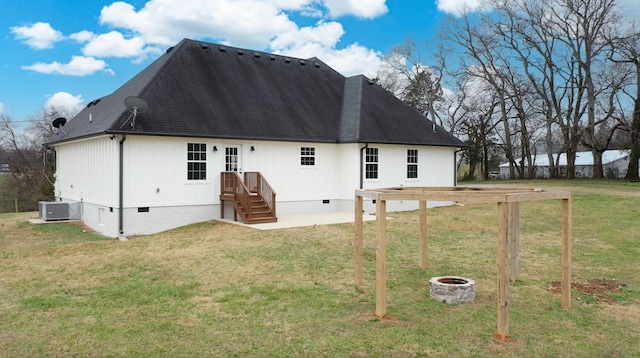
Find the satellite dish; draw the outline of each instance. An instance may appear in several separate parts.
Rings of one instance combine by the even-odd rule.
[[[135,96],[130,96],[126,98],[125,98],[124,102],[126,107],[131,110],[138,113],[143,113],[147,111],[148,109],[148,103],[143,99],[139,97]]]
[[[54,128],[59,129],[66,135],[67,134],[61,127],[65,125],[67,121],[66,118],[62,117],[59,117],[54,120],[53,119],[52,125]],[[57,135],[57,131],[55,131],[56,133]]]
[[[67,118],[61,117],[54,119],[52,123],[53,127],[58,128],[59,128],[65,125],[67,121],[66,119]]]
[[[132,111],[131,115],[127,119],[120,127],[121,129],[127,121],[132,118],[131,128],[135,129],[135,120],[138,113],[143,113],[147,111],[149,106],[147,102],[143,99],[139,97],[135,96],[130,96],[125,98],[124,103],[127,108]]]

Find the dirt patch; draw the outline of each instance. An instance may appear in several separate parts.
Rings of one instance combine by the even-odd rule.
[[[573,294],[571,295],[578,300],[582,296],[590,299],[585,301],[588,303],[614,303],[618,302],[615,296],[617,294],[623,294],[622,289],[626,287],[627,285],[616,280],[599,279],[595,278],[582,281],[573,281],[571,285],[572,291],[577,291],[583,295],[577,296]],[[550,283],[549,288],[550,291],[559,292],[561,291],[561,282],[555,281]]]

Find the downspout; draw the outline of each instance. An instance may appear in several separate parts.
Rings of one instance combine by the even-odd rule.
[[[124,148],[123,144],[126,140],[126,136],[127,135],[123,134],[121,139],[119,142],[119,219],[118,217],[119,223],[119,234],[118,238],[122,241],[126,241],[128,239],[124,236],[123,223],[123,198],[124,168],[123,164],[124,152]]]
[[[368,143],[366,143],[364,147],[360,148],[360,172],[359,189],[363,189],[364,173],[364,152],[368,147]]]
[[[458,152],[459,152],[465,149],[461,148],[460,148],[454,151],[454,156],[453,160],[454,164],[453,171],[454,171],[453,175],[454,183],[453,187],[457,186],[457,172],[458,168],[457,157]]]

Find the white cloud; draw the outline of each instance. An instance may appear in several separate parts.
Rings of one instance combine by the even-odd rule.
[[[457,16],[461,16],[467,12],[480,11],[483,7],[482,0],[436,0],[437,10]]]
[[[52,48],[55,43],[64,39],[62,33],[52,28],[49,23],[39,22],[29,26],[19,26],[11,27],[10,31],[14,34],[16,39],[21,40],[31,47],[38,50]]]
[[[61,113],[78,113],[82,109],[83,105],[83,100],[82,95],[77,95],[75,96],[69,93],[65,92],[58,92],[48,97],[46,104],[45,103],[46,108],[55,108]]]
[[[319,58],[324,61],[340,73],[346,76],[362,74],[372,79],[375,78],[378,69],[382,64],[382,54],[378,52],[355,43],[350,45],[343,49],[339,50],[333,50],[329,51],[323,55],[318,55]]]
[[[69,39],[70,38],[80,43],[85,43],[96,37],[96,36],[93,32],[85,30],[82,30],[82,31],[69,35]]]
[[[82,76],[101,71],[112,72],[100,58],[116,57],[133,58],[136,63],[151,54],[159,54],[162,48],[174,45],[183,38],[199,39],[252,49],[272,51],[306,58],[315,56],[327,62],[345,75],[360,73],[374,74],[381,61],[381,54],[354,43],[340,50],[337,46],[345,31],[340,23],[335,21],[321,21],[313,26],[301,27],[289,18],[292,13],[309,18],[322,18],[324,13],[331,17],[354,16],[361,18],[373,18],[389,11],[384,0],[181,0],[148,0],[140,9],[124,1],[117,1],[103,7],[99,17],[100,24],[114,28],[111,32],[100,34],[85,30],[70,34],[66,38],[84,45],[81,56],[74,56],[69,63],[36,63],[22,68],[42,73]],[[49,46],[65,37],[45,23],[38,23],[42,25],[13,29],[16,36],[35,46]]]
[[[82,76],[91,75],[99,71],[104,71],[113,74],[113,71],[107,68],[106,62],[91,57],[77,56],[72,56],[71,62],[64,64],[58,62],[46,63],[37,63],[27,66],[20,67],[23,69],[45,74],[54,74],[78,76]]]
[[[5,107],[4,103],[0,102],[0,114],[3,114],[5,111]]]
[[[139,37],[133,37],[129,39],[125,39],[121,32],[114,31],[91,38],[82,51],[85,56],[104,57],[117,57],[122,58],[137,57],[137,58],[141,57],[146,53],[145,48],[145,42]]]
[[[270,48],[277,53],[302,58],[316,57],[323,61],[343,75],[348,76],[359,74],[364,74],[372,79],[382,63],[382,54],[357,44],[352,44],[343,49],[336,49],[336,45],[344,33],[344,29],[340,23],[319,21],[314,27],[304,27],[291,32],[279,35],[271,43]]]
[[[227,0],[211,1],[186,0],[179,2],[172,0],[157,0],[147,2],[143,8],[138,11],[131,5],[123,2],[116,2],[103,8],[100,15],[100,23],[107,25],[132,31],[138,34],[147,43],[162,45],[166,46],[174,44],[185,37],[198,38],[208,38],[242,47],[259,48],[264,48],[275,35],[298,28],[296,24],[290,20],[283,11],[283,7],[278,7],[271,3],[262,1],[250,0],[240,2]],[[296,2],[301,5],[306,2]]]
[[[179,2],[172,0],[152,0],[139,9],[123,1],[115,2],[102,8],[100,15],[100,23],[118,29],[123,29],[122,33],[133,33],[133,37],[126,39],[121,33],[115,32],[94,37],[86,46],[83,53],[88,56],[105,57],[109,56],[130,57],[142,56],[145,50],[154,50],[154,46],[172,46],[183,38],[205,39],[229,45],[261,50],[268,49],[275,52],[305,58],[316,56],[346,75],[361,73],[373,76],[381,62],[381,54],[354,43],[339,50],[337,45],[344,32],[342,25],[334,21],[320,21],[315,26],[300,27],[290,19],[287,12],[294,11],[305,16],[316,16],[322,13],[316,11],[324,6],[332,17],[351,15],[364,18],[380,16],[388,11],[384,0],[247,0],[243,1],[223,0],[208,1],[186,0]]]
[[[279,50],[289,50],[313,47],[319,46],[324,47],[334,47],[344,33],[344,29],[340,23],[319,21],[314,27],[305,27],[280,34],[269,44],[271,48]]]
[[[382,15],[388,12],[388,9],[385,3],[385,0],[324,0],[324,3],[329,10],[329,14],[333,17],[337,17],[347,15],[353,15],[358,17],[371,19]]]

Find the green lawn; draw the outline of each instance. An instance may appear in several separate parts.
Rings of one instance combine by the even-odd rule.
[[[102,237],[73,224],[32,225],[25,221],[37,213],[0,214],[0,357],[68,356],[149,357],[319,357],[640,357],[640,183],[584,181],[524,181],[517,184],[539,187],[564,187],[573,192],[573,281],[581,284],[594,279],[619,282],[625,286],[611,292],[574,292],[571,309],[560,308],[560,293],[549,288],[561,278],[561,201],[530,202],[521,204],[521,244],[520,279],[509,287],[509,332],[514,340],[503,344],[490,338],[497,328],[497,211],[494,203],[429,209],[428,269],[418,268],[418,213],[389,213],[387,257],[387,310],[392,319],[375,318],[375,222],[365,222],[365,285],[354,286],[353,224],[345,224],[263,231],[217,222],[200,223],[156,235],[132,237],[126,243]],[[447,305],[429,298],[428,278],[443,275],[460,275],[476,280],[476,300],[469,305]]]

